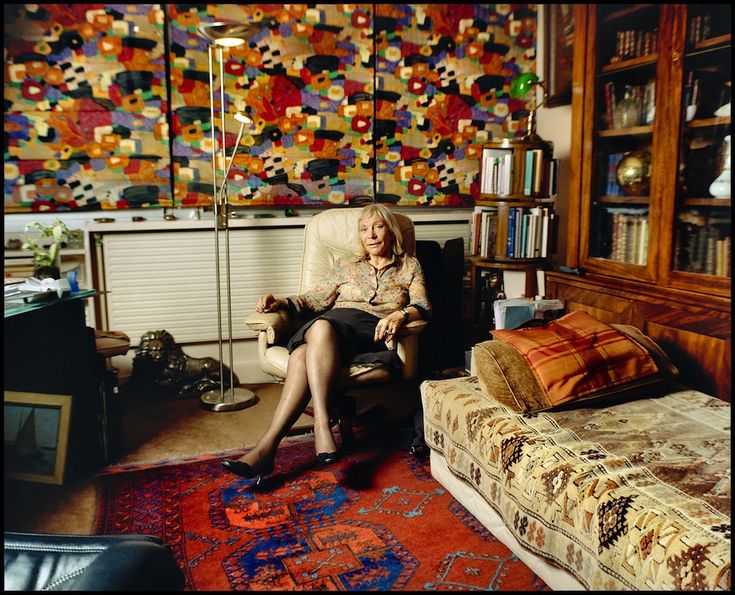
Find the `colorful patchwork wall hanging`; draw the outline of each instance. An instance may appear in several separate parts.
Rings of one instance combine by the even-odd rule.
[[[172,205],[171,193],[166,64],[164,57],[164,15],[161,5],[43,4],[10,4],[5,6],[5,114],[4,179],[5,212],[89,210]]]
[[[483,141],[522,134],[526,103],[509,98],[508,84],[520,72],[535,70],[536,5],[488,4],[362,4],[46,5],[9,5],[5,12],[5,211],[125,208],[147,206],[210,206],[212,197],[208,46],[196,29],[202,23],[223,19],[249,23],[272,17],[273,24],[243,45],[225,52],[226,142],[229,154],[239,127],[230,115],[244,110],[255,122],[245,133],[227,182],[230,203],[244,206],[357,204],[367,196],[402,206],[471,206],[478,193],[478,163]]]

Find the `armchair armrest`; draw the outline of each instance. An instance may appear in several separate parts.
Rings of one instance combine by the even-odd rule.
[[[428,325],[428,321],[422,320],[414,320],[400,327],[396,337],[386,342],[386,346],[391,350],[395,350],[397,347],[397,343],[402,341],[403,338],[417,335]]]
[[[428,321],[420,319],[409,322],[399,328],[398,332],[398,336],[412,335],[419,334],[429,323]]]
[[[248,328],[256,332],[266,332],[267,344],[285,344],[290,338],[303,324],[304,320],[299,317],[290,316],[286,310],[279,310],[275,312],[259,313],[256,312],[250,315],[245,319],[245,323]]]

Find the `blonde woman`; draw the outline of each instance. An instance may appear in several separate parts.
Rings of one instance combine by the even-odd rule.
[[[259,298],[256,305],[257,312],[271,312],[281,309],[289,309],[299,314],[316,315],[291,338],[288,345],[290,357],[281,397],[269,427],[252,450],[236,460],[223,460],[222,464],[227,470],[244,477],[261,479],[272,472],[278,445],[312,398],[316,457],[320,464],[333,463],[341,458],[329,422],[328,399],[339,368],[349,363],[371,364],[382,363],[400,372],[401,361],[392,349],[394,336],[400,327],[410,321],[431,318],[431,307],[427,295],[422,268],[417,259],[403,251],[400,229],[392,212],[382,204],[370,204],[361,211],[357,231],[361,255],[345,257],[336,262],[331,271],[310,291],[285,298],[277,298],[269,293]]]

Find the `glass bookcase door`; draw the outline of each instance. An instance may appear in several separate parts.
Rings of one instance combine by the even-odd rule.
[[[645,280],[653,278],[654,268],[650,262],[649,249],[653,235],[652,216],[652,183],[657,175],[654,140],[654,121],[656,117],[657,76],[661,11],[658,5],[615,5],[598,5],[595,24],[597,47],[592,84],[594,91],[594,121],[592,125],[593,159],[589,164],[588,207],[587,217],[583,216],[583,232],[587,237],[587,253],[582,266],[596,272]]]
[[[683,51],[681,103],[681,132],[679,145],[678,184],[676,195],[672,237],[671,284],[688,285],[695,281],[717,294],[729,292],[730,281],[731,227],[731,52],[731,4],[712,5],[687,5],[682,44]]]

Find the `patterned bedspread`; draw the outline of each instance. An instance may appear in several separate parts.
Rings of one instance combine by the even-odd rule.
[[[451,471],[471,486],[499,513],[518,540],[526,547],[569,572],[588,588],[595,590],[705,590],[730,588],[730,404],[696,391],[683,390],[655,398],[543,413],[515,414],[483,393],[475,376],[422,383],[421,389],[427,445],[444,456]]]

